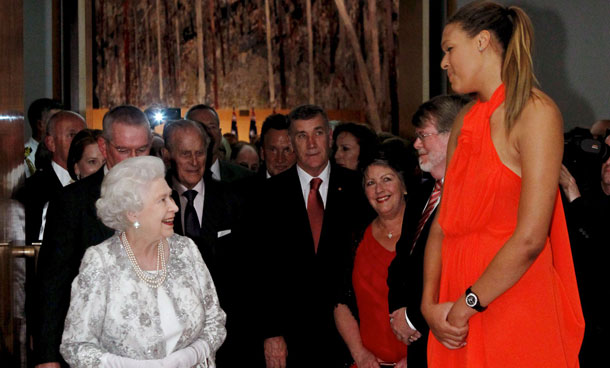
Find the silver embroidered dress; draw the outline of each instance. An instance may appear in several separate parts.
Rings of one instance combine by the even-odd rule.
[[[137,277],[117,235],[98,245],[88,248],[81,263],[79,274],[72,283],[70,307],[66,318],[60,351],[65,360],[73,367],[98,367],[103,353],[109,353],[138,360],[160,359],[168,356],[160,319],[156,289],[151,288]],[[174,349],[176,351],[187,347],[198,340],[204,340],[209,352],[208,361],[201,364],[213,363],[215,353],[226,337],[225,321],[227,317],[220,307],[213,281],[196,245],[188,238],[174,234],[168,240],[170,255],[167,264],[167,278],[162,286],[172,301],[177,317],[183,327],[182,333]]]

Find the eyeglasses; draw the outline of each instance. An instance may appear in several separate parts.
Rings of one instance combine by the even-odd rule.
[[[433,135],[437,135],[442,133],[443,132],[439,132],[421,133],[417,132],[415,133],[416,139],[421,139],[419,140],[423,141],[428,137]]]
[[[116,150],[120,155],[133,154],[134,156],[138,156],[145,155],[149,149],[148,145],[137,148],[130,148],[117,146],[108,140],[107,139],[108,144]]]

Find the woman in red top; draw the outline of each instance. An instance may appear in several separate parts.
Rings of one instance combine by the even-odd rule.
[[[531,56],[532,28],[529,18],[520,8],[503,6],[486,1],[472,3],[460,9],[450,20],[443,33],[441,45],[445,55],[440,66],[446,69],[453,89],[459,93],[476,93],[477,102],[467,106],[454,123],[448,147],[447,167],[440,211],[430,231],[426,248],[422,312],[430,327],[428,362],[430,368],[473,367],[578,367],[578,357],[584,326],[566,227],[558,187],[563,145],[561,114],[552,100],[535,86]]]
[[[376,368],[385,363],[399,367],[406,367],[407,346],[394,335],[390,323],[387,286],[388,268],[395,255],[396,244],[401,234],[406,204],[405,197],[406,189],[401,172],[385,160],[375,160],[365,168],[364,181],[365,195],[379,216],[368,226],[357,248],[353,264],[353,271],[349,275],[355,298],[355,306],[348,307],[349,301],[342,300],[335,309],[335,319],[338,330],[349,349],[356,366],[360,368]],[[413,331],[419,336],[413,336],[414,340],[421,336],[419,332]]]

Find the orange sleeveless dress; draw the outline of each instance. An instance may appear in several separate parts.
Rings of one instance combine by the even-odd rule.
[[[448,350],[430,333],[428,348],[429,368],[475,367],[548,368],[579,367],[578,355],[584,331],[584,321],[581,309],[562,203],[558,190],[549,235],[544,248],[536,260],[517,283],[492,302],[484,312],[475,314],[469,321],[469,332],[464,349]],[[516,227],[521,185],[521,178],[501,162],[491,139],[489,122],[492,114],[504,101],[504,86],[500,85],[488,102],[478,101],[466,115],[456,148],[446,174],[439,220],[444,233],[442,248],[442,269],[439,293],[439,303],[456,301],[481,275],[495,255],[510,237]]]

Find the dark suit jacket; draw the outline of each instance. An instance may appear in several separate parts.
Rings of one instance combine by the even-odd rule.
[[[264,366],[264,359],[261,340],[253,336],[254,330],[251,326],[252,316],[247,307],[251,301],[246,297],[252,285],[248,282],[252,277],[248,262],[248,239],[245,238],[243,230],[243,209],[242,199],[238,197],[229,185],[204,175],[205,192],[200,236],[193,239],[198,247],[214,281],[221,306],[227,315],[227,338],[216,354],[216,363],[219,368],[239,366]],[[172,196],[179,208],[174,221],[174,232],[184,236],[180,213],[185,210],[181,206],[177,191],[173,190]],[[219,237],[219,232],[229,230],[231,232]],[[172,185],[171,175],[166,178],[170,186]]]
[[[26,226],[26,243],[29,244],[40,241],[39,236],[42,220],[43,209],[46,203],[57,196],[63,187],[51,165],[48,165],[39,169],[29,178],[25,182],[23,186],[16,193],[15,198],[24,205]]]
[[[265,337],[283,336],[287,343],[289,367],[338,367],[349,359],[349,354],[335,327],[333,314],[336,293],[340,283],[341,273],[341,257],[351,245],[353,232],[371,222],[372,212],[363,194],[361,182],[357,173],[332,165],[330,175],[329,186],[318,250],[316,254],[296,166],[268,180],[265,190],[266,206],[261,227],[261,237],[257,246],[263,254],[260,264],[265,273],[262,294],[261,329]]]
[[[230,183],[249,177],[254,175],[255,173],[239,165],[223,160],[219,160],[220,174],[221,178],[221,182]]]
[[[426,356],[428,329],[427,323],[423,317],[420,308],[423,289],[423,263],[425,247],[431,224],[436,212],[434,211],[425,225],[411,253],[414,238],[423,210],[432,191],[434,184],[434,180],[430,180],[422,185],[421,191],[409,194],[403,220],[401,236],[396,246],[396,255],[388,270],[388,280],[389,292],[388,297],[390,313],[402,307],[406,307],[409,319],[422,335],[418,341],[410,345],[407,357],[409,366],[418,367],[426,367]]]
[[[28,322],[34,321],[33,331],[36,363],[62,361],[59,352],[65,317],[70,303],[70,293],[72,280],[78,274],[80,263],[86,249],[90,246],[98,244],[113,235],[114,231],[103,225],[96,215],[95,202],[100,196],[101,183],[104,176],[103,166],[97,173],[64,188],[56,198],[51,200],[47,214],[47,222],[38,260],[35,300],[36,315],[28,317]]]

